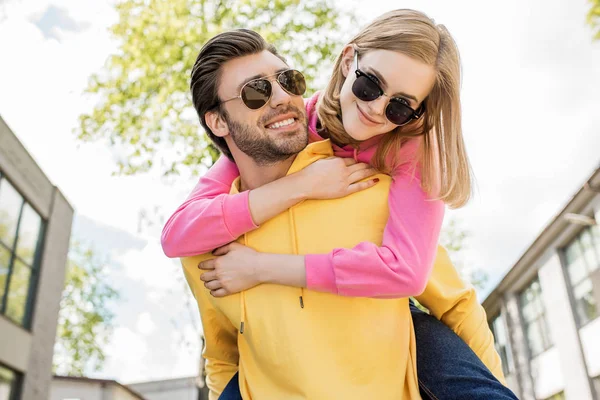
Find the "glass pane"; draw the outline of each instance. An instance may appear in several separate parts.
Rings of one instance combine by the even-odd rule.
[[[493,330],[495,337],[495,339],[498,344],[505,345],[507,342],[506,334],[501,317],[498,317],[494,319],[493,324]]]
[[[545,315],[543,315],[539,320],[540,328],[541,334],[542,332],[543,344],[544,350],[548,349],[553,346],[553,342],[550,331],[549,326],[545,317]]]
[[[524,320],[528,323],[536,319],[538,315],[538,313],[537,308],[535,303],[530,303],[525,305],[521,308],[521,312]]]
[[[587,276],[587,271],[582,253],[580,244],[578,241],[574,241],[573,243],[568,246],[565,253],[568,271],[571,283],[572,284],[576,284]]]
[[[8,246],[12,248],[15,236],[18,218],[23,201],[22,197],[6,179],[2,179],[0,182],[0,240]]]
[[[532,358],[539,354],[544,350],[543,338],[539,328],[539,325],[536,321],[531,324],[526,326],[525,331],[526,329],[526,335]]]
[[[588,267],[588,270],[591,270],[593,266],[595,266],[599,263],[596,254],[596,250],[594,247],[590,230],[586,229],[581,235],[581,243],[583,250],[584,258]]]
[[[41,225],[41,217],[33,210],[29,204],[25,204],[24,207],[20,223],[17,247],[17,255],[23,259],[28,265],[33,265],[36,247]]]
[[[13,387],[13,383],[15,380],[15,376],[14,372],[1,366],[0,367],[0,400],[11,400],[11,391]]]
[[[9,266],[11,254],[4,246],[0,244],[0,309],[2,309],[4,295],[6,288],[6,284],[7,278],[9,271]]]
[[[593,289],[591,280],[587,279],[573,289],[577,312],[580,320],[580,324],[582,325],[594,319],[598,316],[596,302],[593,293]]]
[[[24,318],[25,316],[31,276],[31,269],[26,265],[19,261],[15,261],[9,285],[6,309],[6,315],[19,324],[24,325]]]
[[[594,226],[590,227],[590,233],[592,237],[592,240],[598,262],[596,265],[592,265],[590,266],[592,271],[595,270],[600,267],[600,228],[599,224]]]

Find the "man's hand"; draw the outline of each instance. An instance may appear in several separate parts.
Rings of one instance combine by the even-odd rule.
[[[210,290],[211,295],[215,297],[222,297],[249,289],[261,283],[258,278],[257,270],[259,253],[252,249],[235,242],[216,249],[212,254],[218,257],[213,259],[201,262],[198,266],[198,268],[205,271],[200,277],[206,288]]]
[[[354,160],[350,158],[329,157],[317,161],[297,173],[302,180],[301,185],[306,188],[307,197],[311,199],[332,199],[344,197],[348,195],[374,186],[378,181],[378,179],[363,180],[378,173],[379,172],[366,163],[358,163]]]

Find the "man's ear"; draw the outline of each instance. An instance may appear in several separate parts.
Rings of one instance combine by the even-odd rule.
[[[205,120],[207,125],[215,136],[222,137],[226,137],[229,133],[229,128],[227,123],[220,112],[217,110],[206,112],[205,116]]]
[[[343,48],[342,53],[341,72],[345,79],[348,75],[352,70],[353,72],[354,67],[353,63],[355,50],[353,44],[348,44]]]

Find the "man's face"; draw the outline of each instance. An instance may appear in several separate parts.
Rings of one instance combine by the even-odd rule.
[[[292,95],[282,89],[277,80],[276,74],[289,68],[283,61],[268,51],[264,51],[257,54],[241,57],[227,62],[222,67],[218,92],[219,98],[223,101],[239,96],[242,86],[247,82],[258,77],[267,77],[272,86],[272,96],[265,106],[257,110],[253,110],[247,107],[240,98],[222,104],[223,117],[227,123],[232,142],[244,153],[250,157],[259,165],[269,165],[286,159],[300,152],[308,143],[307,123],[303,100],[301,96]]]

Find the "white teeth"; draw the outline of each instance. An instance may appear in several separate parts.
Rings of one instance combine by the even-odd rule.
[[[294,118],[290,118],[285,120],[277,122],[273,124],[268,125],[267,128],[272,128],[274,129],[286,126],[288,126],[294,123]]]

